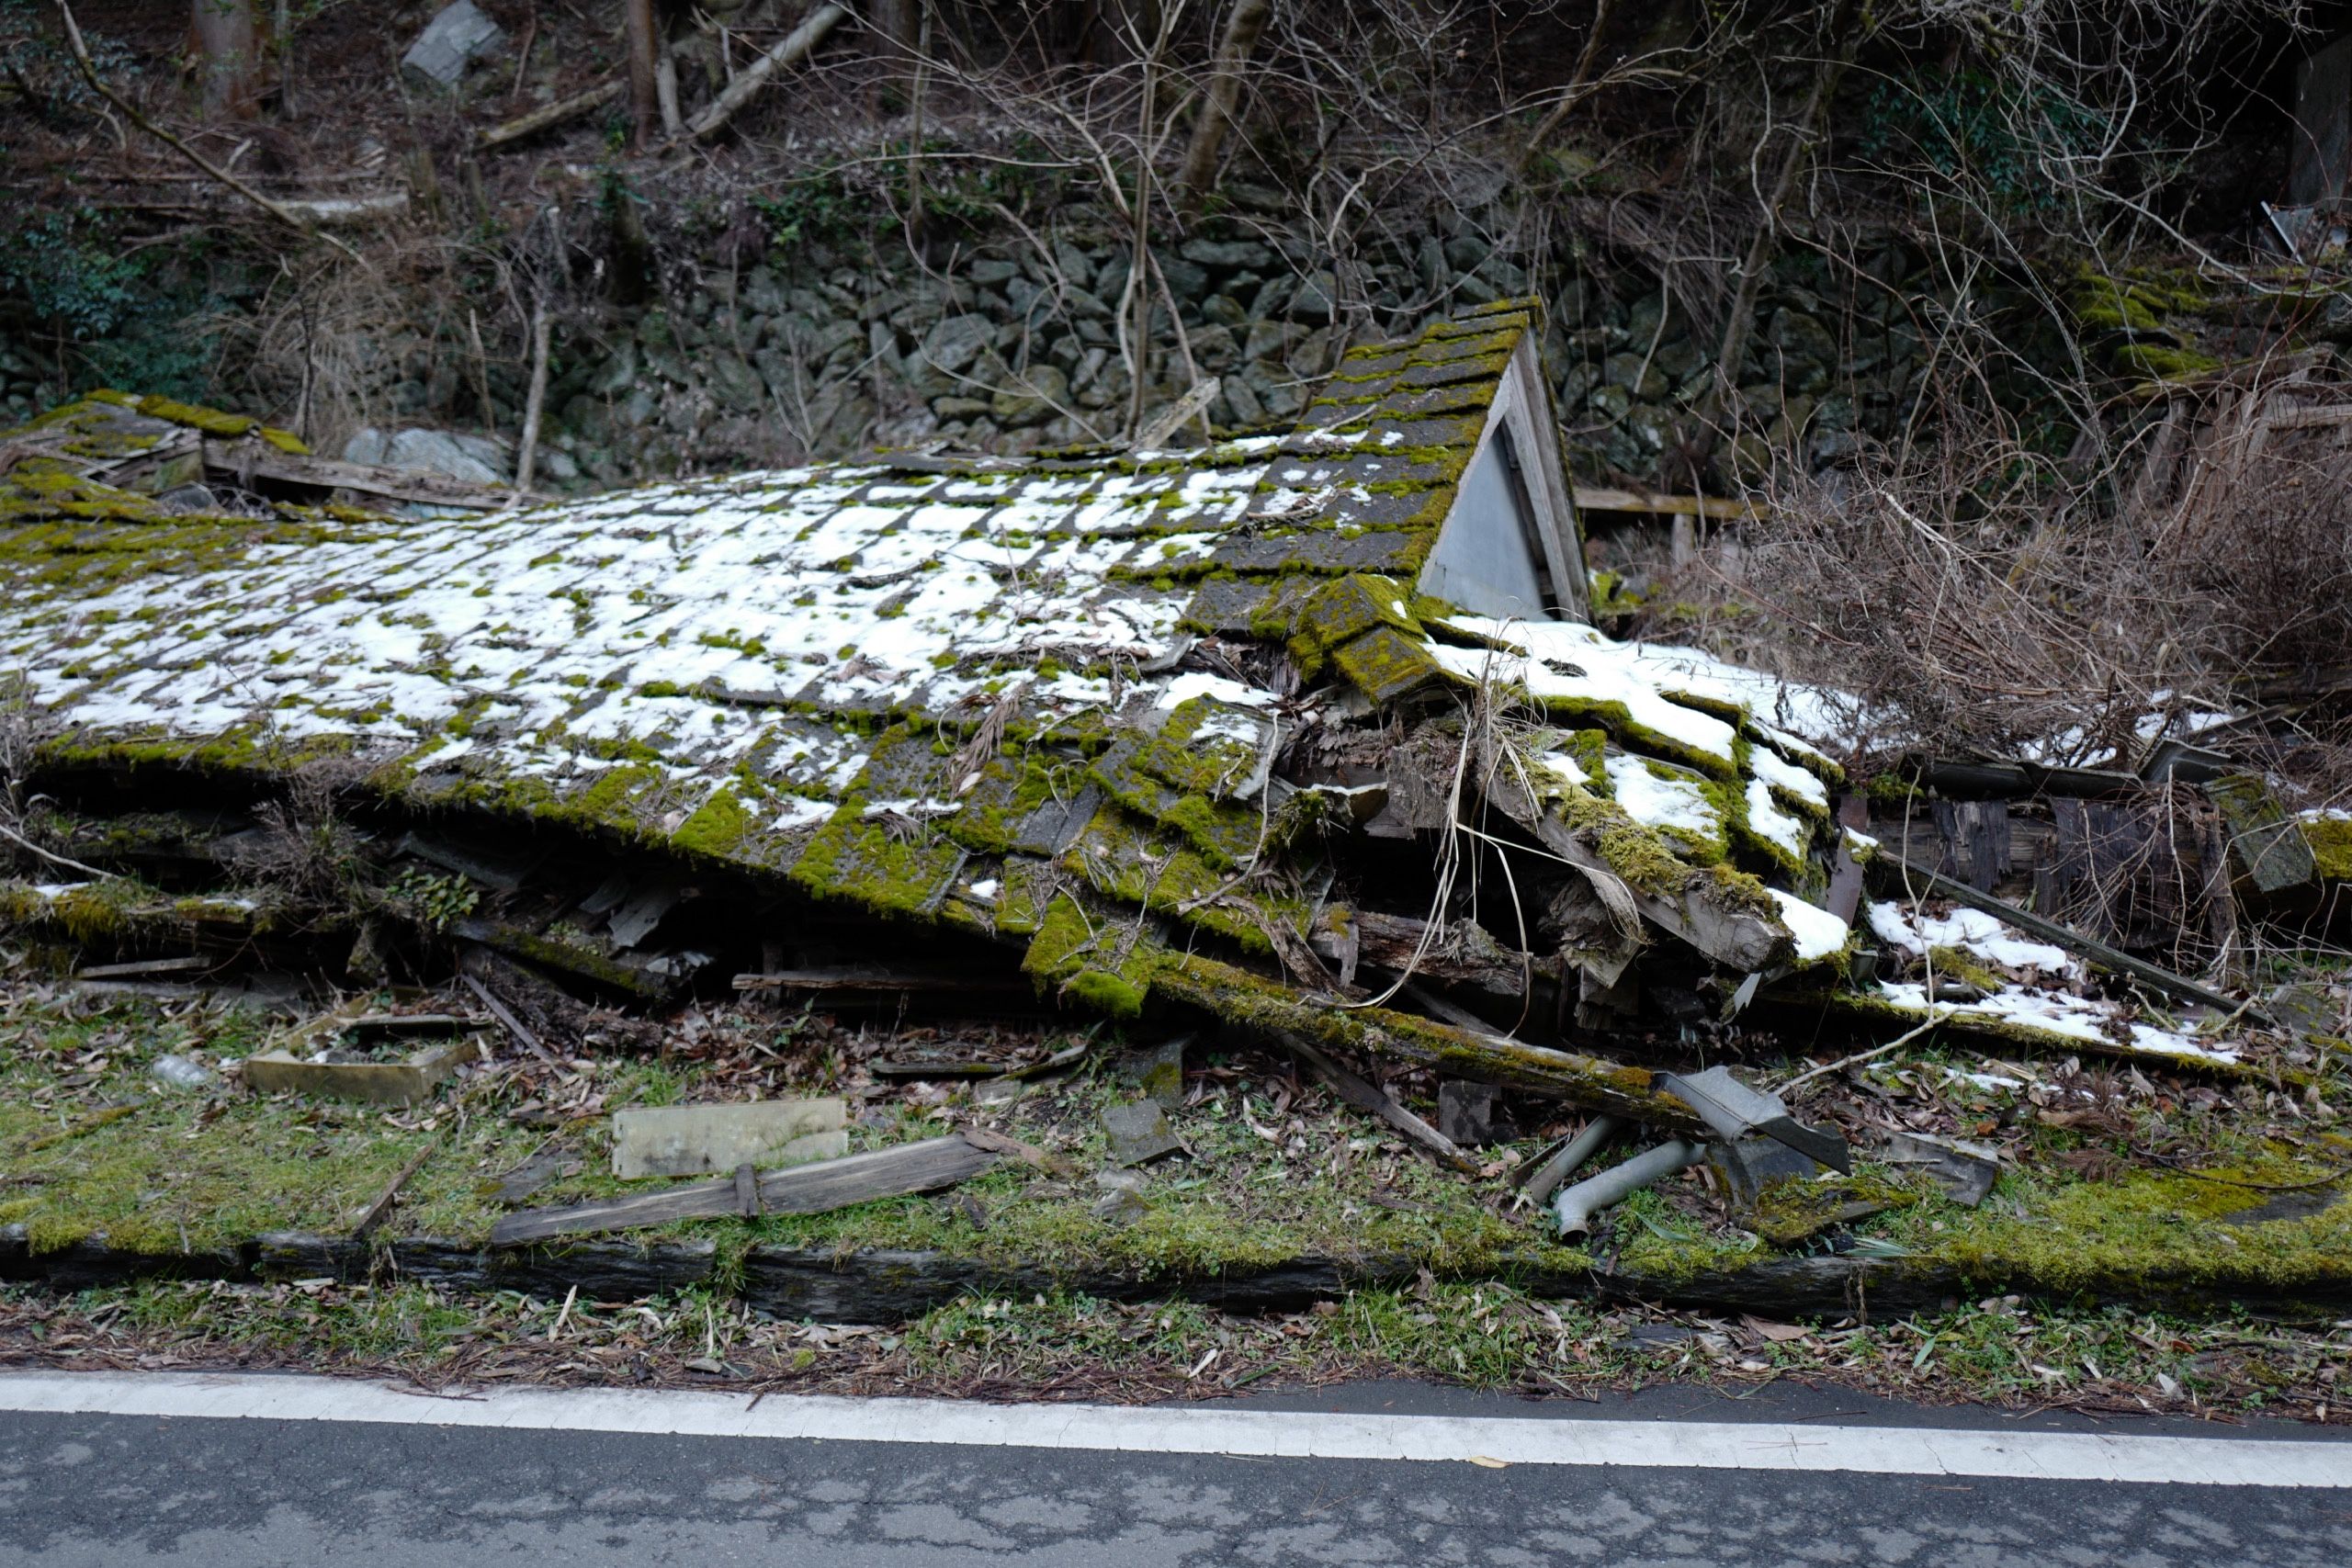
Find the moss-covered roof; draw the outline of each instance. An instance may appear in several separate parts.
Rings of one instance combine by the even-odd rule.
[[[308,449],[297,436],[251,418],[155,395],[141,397],[101,388],[0,435],[0,521],[17,523],[55,519],[145,523],[162,521],[172,513],[156,497],[201,477],[203,442],[257,441],[286,453],[303,454]]]
[[[1792,730],[1829,721],[1816,700],[1692,652],[1619,645],[1578,625],[1477,621],[1416,589],[1510,358],[1537,322],[1508,304],[1351,354],[1295,429],[1181,452],[1009,459],[892,457],[664,485],[487,517],[418,521],[288,510],[277,521],[59,511],[0,518],[0,665],[19,670],[63,757],[277,772],[325,752],[359,758],[379,787],[413,801],[554,819],[796,881],[813,895],[1022,942],[1036,976],[1114,1012],[1137,1006],[1167,953],[1198,942],[1273,964],[1314,914],[1313,876],[1244,876],[1318,820],[1317,791],[1293,792],[1272,763],[1303,737],[1401,714],[1456,711],[1473,693],[1504,691],[1553,722],[1523,739],[1536,793],[1647,895],[1727,889],[1781,931],[1783,958],[1824,957],[1843,943],[1839,922],[1763,884],[1817,897],[1842,844],[1825,792],[1837,769]],[[1611,754],[1680,770],[1686,787],[1628,791]],[[1713,817],[1697,833],[1649,821],[1658,798]]]

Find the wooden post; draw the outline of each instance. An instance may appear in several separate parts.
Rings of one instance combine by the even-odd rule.
[[[192,0],[192,33],[197,46],[203,112],[208,120],[254,118],[258,108],[258,39],[251,0]]]
[[[623,0],[624,52],[627,65],[629,102],[636,142],[641,147],[651,142],[660,114],[654,0]]]

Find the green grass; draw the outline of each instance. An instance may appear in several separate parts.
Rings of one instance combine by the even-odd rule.
[[[978,1113],[1071,1161],[1075,1175],[1057,1178],[1010,1160],[953,1193],[881,1201],[824,1214],[695,1221],[630,1234],[646,1242],[685,1236],[715,1243],[724,1286],[754,1245],[824,1250],[910,1249],[991,1264],[1161,1279],[1244,1271],[1305,1256],[1404,1261],[1457,1280],[1573,1276],[1599,1259],[1664,1286],[1781,1256],[1687,1179],[1655,1186],[1618,1207],[1589,1250],[1559,1247],[1542,1214],[1510,1211],[1505,1180],[1445,1171],[1318,1091],[1275,1110],[1299,1086],[1263,1057],[1209,1058],[1215,1094],[1171,1117],[1192,1152],[1152,1166],[1143,1216],[1116,1225],[1091,1213],[1107,1152],[1100,1113],[1125,1095],[1108,1043],[1094,1063],[1000,1110],[979,1112],[960,1097],[925,1107],[896,1095],[864,1103],[852,1146],[870,1149],[935,1135]],[[484,1196],[491,1180],[558,1137],[583,1168],[531,1200],[553,1207],[644,1189],[610,1176],[608,1123],[602,1113],[554,1131],[512,1119],[532,1090],[498,1077],[457,1080],[432,1104],[396,1113],[326,1102],[171,1092],[146,1070],[167,1050],[219,1061],[262,1048],[268,1027],[235,1012],[119,1005],[82,1013],[22,998],[0,1016],[0,1224],[22,1223],[40,1251],[103,1234],[115,1247],[162,1252],[217,1250],[274,1229],[340,1234],[406,1160],[435,1142],[383,1235],[481,1241],[501,1213]],[[2007,1175],[1983,1208],[1966,1211],[1913,1179],[1867,1167],[1863,1177],[1914,1181],[1919,1201],[1849,1227],[1891,1257],[1955,1269],[1971,1286],[2121,1292],[2154,1305],[2182,1285],[2292,1295],[2352,1273],[2352,1202],[2258,1224],[2248,1217],[2269,1192],[2145,1167],[2094,1180],[2041,1165]],[[2206,1157],[2217,1175],[2278,1187],[2309,1183],[2352,1158],[2342,1134],[2312,1128],[2297,1148],[2209,1117]],[[603,1111],[712,1094],[707,1068],[637,1056],[597,1063],[568,1093],[601,1093]],[[763,1024],[816,1088],[840,1082],[839,1058],[792,1021]],[[2035,1157],[2089,1147],[2086,1132],[2027,1123]],[[64,1137],[106,1106],[130,1107],[120,1119]],[[2148,1111],[2116,1144],[2154,1137]],[[1498,1164],[1534,1148],[1495,1150]]]
[[[150,1282],[62,1298],[31,1289],[0,1289],[0,1351],[21,1362],[101,1353],[171,1356],[177,1364],[283,1365],[400,1373],[430,1384],[504,1379],[1108,1398],[1188,1397],[1374,1376],[1412,1376],[1480,1388],[1579,1395],[1666,1382],[1739,1390],[1782,1377],[1905,1398],[2154,1411],[2267,1412],[2346,1422],[2341,1370],[2352,1357],[2352,1329],[2295,1330],[2232,1316],[2199,1323],[2160,1314],[2041,1307],[1996,1297],[1917,1317],[1805,1328],[1542,1299],[1491,1283],[1360,1291],[1300,1314],[1239,1315],[1183,1303],[1115,1303],[1065,1292],[1023,1299],[968,1296],[903,1326],[848,1327],[766,1320],[700,1290],[629,1303],[539,1299],[507,1291],[452,1298],[423,1286],[233,1285]]]

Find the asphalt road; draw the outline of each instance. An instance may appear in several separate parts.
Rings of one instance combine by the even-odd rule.
[[[2093,1431],[2235,1438],[2261,1461],[2266,1441],[2335,1461],[2307,1427],[2239,1431],[2177,1422],[2099,1426],[2077,1419],[1923,1410],[1798,1390],[1735,1401],[1675,1390],[1600,1404],[1528,1404],[1396,1384],[1249,1401],[1246,1409],[1291,1412],[1304,1432],[1332,1410],[1418,1416],[1416,1429],[1464,1416],[1614,1424],[1596,1430],[1657,1438],[1656,1424],[1760,1422],[1860,1434],[1860,1470],[1633,1467],[1591,1462],[1510,1464],[1077,1450],[1012,1445],[658,1435],[606,1430],[492,1430],[415,1422],[197,1418],[0,1410],[0,1568],[366,1564],[369,1568],[467,1565],[825,1564],[825,1568],[925,1568],[1003,1563],[1149,1568],[1180,1564],[1910,1564],[1939,1568],[2068,1564],[2094,1568],[2281,1568],[2352,1563],[2352,1443],[2344,1444],[2343,1486],[2003,1479],[1976,1475],[1868,1473],[1872,1432],[1930,1427],[2023,1436]]]

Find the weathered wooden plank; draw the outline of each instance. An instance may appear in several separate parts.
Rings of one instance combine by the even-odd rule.
[[[970,1179],[996,1164],[1000,1155],[978,1147],[959,1134],[762,1175],[756,1196],[762,1212],[775,1213],[820,1213],[877,1199],[935,1190]],[[741,1212],[737,1182],[732,1179],[695,1183],[662,1192],[557,1209],[526,1211],[504,1217],[492,1228],[491,1245],[509,1247],[555,1236],[641,1227],[681,1219],[725,1215]]]

